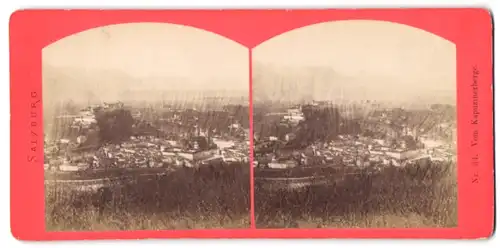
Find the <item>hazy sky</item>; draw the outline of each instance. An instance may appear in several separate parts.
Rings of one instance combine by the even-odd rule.
[[[79,70],[79,74],[73,76],[79,78],[81,73],[91,74],[97,70],[115,71],[113,73],[125,73],[135,78],[144,79],[134,87],[140,89],[173,89],[248,90],[248,49],[237,43],[214,33],[186,26],[160,23],[136,23],[114,25],[87,30],[62,39],[43,49],[43,65],[55,68],[72,68],[71,71]],[[92,80],[84,82],[86,91],[93,91],[97,94],[104,94],[98,85],[103,82],[87,82]],[[167,83],[163,80],[171,77],[184,78],[183,83]],[[113,85],[120,85],[120,81],[110,79],[106,84]],[[85,79],[100,75],[84,75]],[[64,73],[63,69],[56,73]],[[79,85],[83,82],[76,80]]]
[[[422,30],[407,26],[388,22],[374,21],[354,20],[323,23],[305,27],[288,32],[273,38],[255,48],[253,52],[254,63],[258,63],[264,68],[280,68],[284,71],[288,70],[293,74],[306,67],[322,67],[331,69],[336,76],[317,80],[314,87],[311,82],[300,82],[301,86],[285,94],[297,96],[305,94],[312,94],[315,98],[332,99],[339,98],[342,94],[344,98],[380,100],[387,101],[410,101],[417,97],[439,101],[450,101],[454,103],[456,88],[456,53],[454,44],[442,38]],[[268,92],[275,91],[284,86],[272,86],[272,82],[264,80],[254,80],[254,84],[257,88],[261,84]]]

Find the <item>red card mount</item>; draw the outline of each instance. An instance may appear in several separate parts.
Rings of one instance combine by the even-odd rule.
[[[14,237],[23,240],[139,239],[146,238],[397,238],[478,238],[491,236],[494,223],[493,126],[492,59],[492,20],[489,11],[482,9],[349,9],[333,10],[21,10],[14,13],[10,21],[11,107],[11,226]],[[254,178],[257,173],[249,163],[248,183],[249,187],[248,226],[241,228],[175,230],[83,231],[47,231],[46,224],[43,157],[44,153],[42,81],[42,49],[70,35],[95,28],[116,24],[135,23],[165,23],[183,25],[212,32],[240,44],[248,49],[248,60],[256,59],[259,46],[280,35],[296,29],[317,24],[347,20],[383,21],[420,29],[453,43],[456,49],[456,112],[458,196],[458,215],[456,227],[426,228],[315,228],[309,227],[287,228],[261,227],[258,218],[259,205]],[[256,71],[249,62],[248,97],[250,104],[259,97],[253,88],[258,84],[251,75]],[[249,133],[255,133],[255,105],[249,104]],[[249,162],[254,163],[255,140],[249,139]]]

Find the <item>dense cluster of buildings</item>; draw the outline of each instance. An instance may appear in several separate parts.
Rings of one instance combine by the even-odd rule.
[[[146,168],[164,167],[168,168],[193,167],[214,163],[245,163],[249,161],[249,130],[236,121],[232,122],[226,127],[212,128],[205,123],[200,126],[197,115],[183,114],[182,110],[175,110],[175,113],[157,120],[167,126],[163,136],[146,133],[131,136],[127,141],[116,144],[99,144],[99,130],[95,114],[99,109],[104,111],[125,108],[122,102],[91,106],[82,110],[76,115],[63,117],[69,131],[61,132],[69,135],[46,141],[45,148],[45,169],[74,170],[109,168],[127,168],[131,167]],[[291,148],[286,145],[297,138],[294,132],[273,136],[259,137],[254,133],[255,151],[254,167],[285,168],[314,165],[349,167],[369,167],[402,166],[423,161],[453,161],[456,156],[456,142],[440,138],[440,133],[456,133],[456,126],[448,122],[432,123],[432,129],[422,124],[415,125],[406,123],[407,115],[393,116],[394,112],[381,111],[379,114],[370,116],[363,125],[363,129],[379,135],[351,134],[342,134],[331,140],[313,143],[301,148]],[[296,126],[306,119],[301,105],[297,105],[281,114],[281,122]],[[148,126],[153,126],[143,116],[148,114],[135,109],[130,110],[135,121],[134,128],[147,122]],[[321,106],[329,103],[314,102],[308,106]]]
[[[379,139],[377,135],[365,136],[361,133],[354,135],[349,134],[339,135],[334,139],[327,142],[316,142],[304,148],[289,148],[286,144],[296,136],[292,133],[288,134],[283,137],[274,136],[260,137],[256,141],[256,153],[254,163],[254,167],[275,168],[291,168],[301,166],[329,165],[328,166],[374,167],[381,168],[387,166],[403,166],[424,161],[454,161],[456,156],[455,143],[443,139],[429,128],[423,128],[423,124],[413,125],[406,125],[405,117],[401,117],[401,125],[396,125],[390,120],[398,119],[387,113],[383,113],[369,120],[372,124],[364,125],[364,128],[372,128],[371,133],[383,133]],[[283,121],[298,120],[303,120],[303,115],[300,107],[292,107],[283,117]],[[445,122],[433,125],[443,128],[450,128],[445,132],[452,132],[453,126]]]
[[[123,103],[115,103],[89,107],[81,111],[79,115],[74,116],[69,129],[76,130],[77,135],[45,142],[45,167],[50,170],[73,171],[92,169],[119,168],[153,168],[162,167],[172,169],[183,167],[192,167],[215,163],[248,162],[248,131],[236,123],[230,125],[224,135],[213,135],[207,130],[202,131],[197,125],[185,130],[193,130],[188,133],[180,133],[174,136],[162,136],[147,134],[133,135],[126,141],[116,144],[98,144],[98,130],[94,113],[99,109],[104,111],[124,107]],[[247,136],[247,139],[235,138],[230,134],[242,134]],[[131,111],[134,118],[141,117],[141,111]],[[174,119],[166,121],[180,122],[180,118],[176,115]],[[141,123],[145,120],[139,120],[135,123]]]

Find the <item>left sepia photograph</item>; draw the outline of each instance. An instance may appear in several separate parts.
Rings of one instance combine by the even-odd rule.
[[[42,50],[45,193],[45,221],[47,231],[162,230],[197,229],[227,229],[248,228],[250,224],[249,103],[249,68],[248,49],[233,41],[211,32],[187,26],[156,23],[131,23],[99,27],[71,35],[53,43]]]

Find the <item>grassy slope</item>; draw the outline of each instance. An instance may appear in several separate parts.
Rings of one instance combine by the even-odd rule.
[[[358,227],[457,227],[457,193],[456,172],[453,165],[443,165],[427,166],[404,169],[390,169],[379,175],[370,175],[346,177],[342,185],[335,185],[311,187],[301,191],[288,191],[284,190],[272,191],[257,187],[255,191],[256,223],[259,228],[319,228],[326,227],[335,228]]]
[[[221,168],[183,169],[166,175],[156,180],[131,184],[125,187],[117,187],[112,189],[113,193],[111,197],[94,192],[76,192],[57,185],[46,186],[46,226],[48,231],[63,230],[138,230],[212,228],[246,228],[250,226],[249,211],[249,168],[245,165],[236,165]]]

